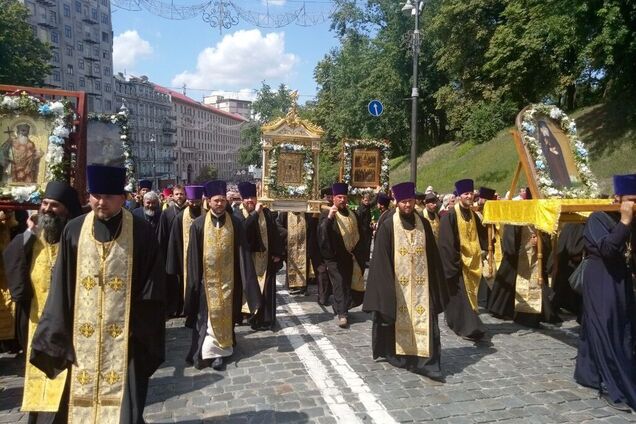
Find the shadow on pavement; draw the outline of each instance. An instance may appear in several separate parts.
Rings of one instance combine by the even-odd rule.
[[[15,387],[13,388],[9,388],[4,390],[0,390],[0,411],[11,411],[12,409],[20,407],[22,401],[23,387]]]
[[[484,346],[472,345],[470,346],[448,348],[442,348],[442,372],[445,378],[452,375],[459,374],[466,368],[477,363],[486,356],[497,352],[497,349],[491,346]]]
[[[257,411],[237,413],[226,416],[211,417],[200,420],[194,420],[178,421],[182,424],[216,423],[233,424],[259,424],[282,423],[306,423],[310,422],[308,415],[302,412],[285,412],[279,411],[265,410],[263,411]]]

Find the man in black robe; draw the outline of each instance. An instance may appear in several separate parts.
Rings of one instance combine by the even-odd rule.
[[[384,193],[379,193],[377,199],[378,209],[380,214],[377,221],[375,225],[375,232],[379,228],[382,223],[386,218],[387,215],[390,210],[391,197],[390,197]]]
[[[356,210],[356,214],[360,222],[360,231],[361,255],[365,260],[365,267],[368,262],[371,250],[372,234],[372,209],[377,205],[377,198],[372,198],[374,197],[370,192],[365,192],[362,196],[359,204]]]
[[[614,187],[616,202],[620,204],[620,213],[595,212],[588,219],[584,232],[585,246],[588,257],[583,279],[583,313],[574,378],[579,384],[596,389],[611,407],[625,411],[636,411],[636,303],[634,293],[634,283],[636,267],[636,224],[633,218],[636,199],[636,174],[614,176]]]
[[[573,290],[569,283],[569,278],[583,259],[584,249],[584,239],[583,235],[585,226],[584,224],[570,223],[564,225],[559,234],[558,239],[556,252],[549,257],[552,262],[552,266],[556,268],[553,281],[554,295],[551,301],[552,306],[557,313],[562,309],[566,310],[577,316],[577,321],[580,322],[582,310],[582,299],[581,295]]]
[[[165,292],[161,253],[152,228],[143,220],[132,216],[133,252],[126,252],[132,256],[131,284],[130,291],[129,333],[125,335],[128,344],[127,375],[123,376],[125,383],[120,411],[120,423],[142,423],[149,378],[165,359]],[[66,389],[54,421],[66,423],[69,410],[69,390],[73,376],[70,368],[77,362],[77,348],[74,344],[74,313],[79,306],[75,305],[75,290],[82,290],[76,278],[78,259],[78,246],[84,222],[90,213],[69,221],[62,234],[50,291],[42,316],[33,338],[30,362],[51,378],[68,369]],[[120,233],[125,214],[131,214],[123,208],[125,200],[125,168],[98,165],[89,165],[87,169],[88,190],[94,217],[91,237],[98,243],[105,245],[116,240]],[[101,358],[110,358],[113,353],[102,350]],[[100,381],[106,377],[100,373]]]
[[[160,201],[158,194],[153,191],[149,191],[143,195],[143,205],[133,210],[132,213],[150,224],[155,234],[155,238],[159,240],[159,225],[162,212]]]
[[[238,188],[242,201],[242,205],[234,214],[244,227],[260,287],[262,297],[260,302],[261,306],[254,316],[250,320],[250,324],[253,330],[273,330],[276,320],[276,271],[282,255],[282,248],[276,224],[270,210],[258,202],[255,184],[248,182],[238,183]],[[262,223],[265,227],[265,234],[262,233]]]
[[[209,210],[194,221],[190,229],[187,265],[188,269],[185,305],[186,326],[194,331],[192,348],[185,361],[192,362],[198,370],[211,366],[217,370],[222,370],[225,365],[224,360],[233,354],[233,349],[236,343],[233,324],[242,322],[242,306],[244,296],[251,314],[260,308],[261,295],[253,264],[245,230],[237,218],[227,211],[226,185],[225,181],[210,181],[203,186],[208,202]],[[232,344],[226,347],[219,342],[220,336],[214,332],[215,324],[210,321],[205,277],[206,271],[203,257],[205,240],[204,236],[206,217],[209,213],[212,228],[221,229],[230,219],[233,230],[233,286],[229,294],[222,289],[222,295],[229,298],[231,302],[231,316],[221,318],[232,320],[231,330]],[[220,269],[212,269],[213,272],[220,272]],[[212,301],[217,302],[216,296]],[[221,295],[218,291],[215,296]]]
[[[178,213],[172,222],[166,250],[166,272],[168,277],[167,282],[167,292],[168,312],[169,316],[183,316],[184,310],[185,292],[186,282],[184,276],[184,270],[187,265],[184,256],[186,249],[184,245],[186,236],[189,235],[190,227],[184,228],[184,221],[191,224],[194,220],[200,216],[202,211],[202,199],[204,191],[203,186],[194,185],[185,187],[184,191],[187,201],[183,203],[187,206]]]
[[[135,209],[143,206],[143,198],[146,193],[152,190],[152,181],[143,179],[144,180],[139,180],[138,185],[138,189],[137,193],[133,193],[132,198],[126,202],[126,208],[131,211]]]
[[[363,310],[373,314],[372,340],[373,358],[384,357],[390,364],[428,377],[438,381],[443,381],[441,370],[441,346],[438,314],[444,311],[449,296],[435,239],[430,224],[415,212],[415,185],[411,183],[402,183],[393,187],[398,209],[387,213],[387,218],[377,230],[364,300]],[[426,257],[429,301],[425,312],[429,317],[430,323],[428,329],[429,356],[396,354],[396,315],[404,311],[397,311],[396,269],[394,259],[396,242],[393,222],[395,214],[399,214],[401,226],[407,231],[415,230],[418,226],[415,220],[421,220],[424,232],[423,245],[414,247],[424,247]],[[416,284],[413,280],[407,284]]]
[[[332,192],[334,204],[328,211],[323,211],[321,215],[318,230],[318,236],[321,254],[324,260],[332,285],[334,302],[333,307],[338,320],[338,325],[342,328],[348,328],[348,310],[361,304],[363,299],[364,292],[363,281],[361,285],[358,272],[363,272],[365,261],[363,249],[360,242],[360,221],[354,212],[347,208],[349,186],[345,183],[333,183]],[[339,221],[348,224],[348,234],[343,233]],[[347,250],[347,244],[351,248]],[[357,243],[352,243],[357,239]]]
[[[475,342],[480,342],[485,335],[485,328],[478,315],[477,292],[481,277],[481,269],[482,257],[486,249],[486,233],[485,229],[476,215],[472,210],[474,182],[469,179],[456,181],[457,203],[441,218],[438,245],[445,275],[449,290],[450,300],[445,311],[445,315],[448,326],[458,335],[465,339]],[[469,229],[464,233],[460,233],[459,224]],[[466,281],[465,275],[470,275],[470,280]],[[470,263],[470,270],[465,264]]]

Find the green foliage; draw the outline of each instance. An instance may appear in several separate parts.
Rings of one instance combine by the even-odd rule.
[[[27,23],[29,11],[19,0],[0,0],[0,84],[7,84],[31,86],[41,86],[50,71],[48,61],[51,56],[49,46],[43,43],[35,37],[31,28]]]
[[[516,112],[516,108],[514,103],[510,101],[496,102],[489,102],[481,101],[476,103],[470,111],[467,118],[462,127],[462,139],[479,144],[487,141],[493,138],[501,129],[506,127],[514,119]]]
[[[213,180],[218,178],[218,171],[216,167],[212,165],[208,165],[200,169],[199,175],[195,179],[196,184],[202,184],[208,181]]]

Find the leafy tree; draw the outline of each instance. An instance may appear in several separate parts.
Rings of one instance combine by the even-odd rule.
[[[196,182],[202,184],[208,181],[212,180],[217,179],[218,175],[218,171],[216,167],[212,165],[208,165],[201,168],[198,175],[195,179]]]
[[[29,10],[17,0],[0,0],[0,83],[31,86],[41,86],[50,71],[49,60],[51,56],[49,46],[43,43],[35,37],[31,28],[28,24]]]

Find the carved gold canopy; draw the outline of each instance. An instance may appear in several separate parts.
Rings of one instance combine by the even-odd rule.
[[[324,133],[323,129],[312,123],[299,117],[297,109],[297,100],[298,94],[295,90],[291,95],[292,101],[292,105],[286,115],[266,124],[261,127],[264,146],[277,144],[287,142],[305,145],[316,149],[320,149],[320,140]]]

